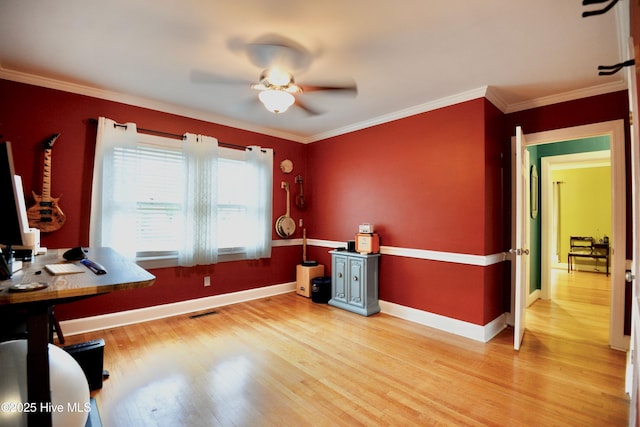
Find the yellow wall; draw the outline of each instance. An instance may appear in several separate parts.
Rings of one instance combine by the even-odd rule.
[[[611,241],[611,170],[610,166],[598,167],[558,170],[552,172],[552,182],[563,182],[560,187],[560,222],[559,226],[560,244],[560,262],[566,262],[570,236],[592,236],[598,241],[607,235]],[[588,263],[595,264],[591,261],[584,260]]]

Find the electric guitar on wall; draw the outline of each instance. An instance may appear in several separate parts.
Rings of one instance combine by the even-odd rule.
[[[59,133],[53,135],[43,142],[44,158],[42,195],[40,196],[32,192],[35,202],[35,204],[28,209],[27,215],[30,228],[36,228],[43,232],[51,232],[60,229],[66,221],[66,217],[58,205],[59,198],[52,198],[50,193],[51,183],[51,166],[52,148],[54,143],[60,135]]]

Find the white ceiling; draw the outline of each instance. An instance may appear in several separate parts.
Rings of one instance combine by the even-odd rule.
[[[486,95],[506,113],[559,100],[624,89],[624,73],[599,77],[597,67],[622,62],[628,29],[628,3],[622,0],[607,14],[584,18],[581,12],[603,8],[606,4],[583,6],[581,0],[326,0],[322,1],[292,0],[0,0],[0,78],[23,81],[158,109],[304,142],[308,142],[459,101]],[[261,71],[237,45],[271,33],[280,34],[301,44],[314,55],[309,67],[295,72],[297,83],[340,83],[352,78],[358,84],[358,96],[353,98],[325,92],[301,94],[303,102],[326,113],[311,117],[297,107],[276,116],[254,102],[258,94],[247,86],[194,83],[191,72],[209,73],[256,82]]]

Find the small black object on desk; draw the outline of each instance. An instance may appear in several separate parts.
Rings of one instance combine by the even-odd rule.
[[[81,260],[86,258],[86,250],[85,250],[81,247],[75,247],[64,252],[63,257],[65,260],[70,261],[76,261]]]
[[[107,271],[102,265],[87,258],[80,260],[81,263],[87,267],[96,274],[98,275],[107,274]]]

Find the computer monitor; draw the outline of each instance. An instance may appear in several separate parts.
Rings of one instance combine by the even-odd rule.
[[[3,252],[3,258],[7,264],[3,265],[0,261],[0,270],[8,268],[8,273],[0,271],[0,276],[6,276],[11,277],[13,265],[13,255],[12,246],[24,246],[26,242],[26,236],[29,231],[24,195],[20,177],[15,174],[11,146],[11,142],[0,142],[0,245],[4,245]]]

